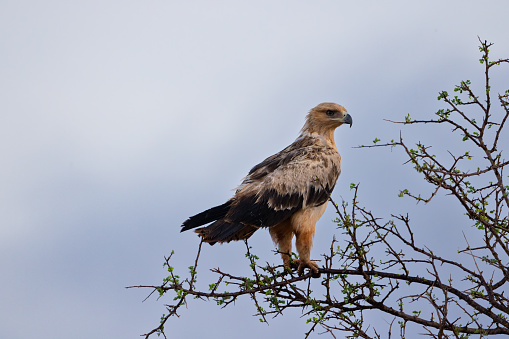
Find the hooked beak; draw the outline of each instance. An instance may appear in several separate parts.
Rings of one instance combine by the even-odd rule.
[[[352,116],[351,118],[350,114],[346,114],[348,115],[344,116],[343,121],[343,123],[351,125],[350,126],[351,129],[351,127],[353,122],[352,120]]]

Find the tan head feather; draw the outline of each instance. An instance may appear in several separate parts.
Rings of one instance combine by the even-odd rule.
[[[334,140],[333,134],[335,129],[345,123],[352,125],[352,119],[344,107],[335,103],[322,103],[310,110],[310,111],[306,118],[306,122],[302,130],[303,133],[310,133],[308,134],[316,133],[324,136],[332,141]]]

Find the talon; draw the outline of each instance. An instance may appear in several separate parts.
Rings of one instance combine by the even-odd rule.
[[[290,268],[293,269],[298,269],[300,267],[301,263],[302,262],[298,259],[293,259],[290,264]]]
[[[293,270],[297,270],[297,274],[299,275],[303,275],[306,268],[309,268],[313,278],[320,278],[319,267],[314,261],[309,260],[305,261],[301,259],[293,259],[290,261],[285,261],[284,264],[284,268],[287,272],[291,273]]]
[[[319,267],[314,261],[304,261],[300,260],[297,272],[300,276],[301,275],[304,273],[304,269],[307,268],[309,268],[311,272],[313,278],[320,278]]]
[[[298,268],[300,265],[300,260],[298,259],[293,259],[290,261],[291,260],[284,261],[284,269],[288,272],[290,273],[294,270],[298,269]]]

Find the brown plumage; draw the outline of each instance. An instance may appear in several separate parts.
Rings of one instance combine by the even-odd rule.
[[[334,130],[343,123],[352,125],[352,120],[344,107],[334,103],[322,103],[311,110],[298,138],[290,145],[278,153],[269,157],[251,169],[232,198],[223,204],[212,208],[187,219],[182,226],[183,231],[213,222],[208,226],[199,228],[195,231],[207,242],[211,244],[248,239],[258,228],[268,228],[273,240],[278,246],[285,267],[297,267],[300,275],[307,266],[316,275],[318,271],[318,265],[309,259],[316,223],[325,211],[329,197],[341,172],[341,159],[334,141]],[[292,239],[295,234],[299,259],[291,261],[290,257],[292,250]]]

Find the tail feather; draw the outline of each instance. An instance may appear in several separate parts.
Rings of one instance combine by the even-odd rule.
[[[250,225],[246,225],[238,223],[231,223],[224,220],[219,220],[206,227],[199,228],[195,232],[201,236],[205,242],[209,243],[212,245],[218,242],[222,243],[225,242],[229,242],[233,240],[244,240],[249,238],[258,228]]]
[[[196,215],[191,217],[185,221],[182,225],[181,232],[198,227],[216,220],[223,218],[227,213],[229,209],[231,204],[231,200],[230,200],[223,204],[209,209]]]

